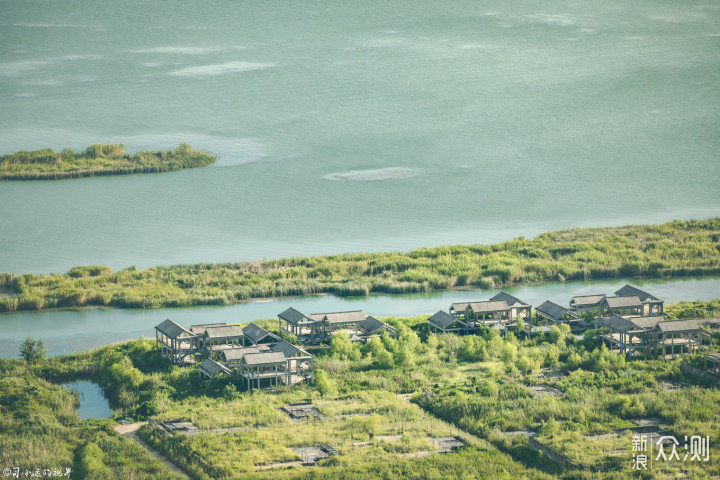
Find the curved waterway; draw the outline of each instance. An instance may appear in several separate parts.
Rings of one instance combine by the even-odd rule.
[[[94,348],[110,343],[143,336],[154,337],[154,326],[168,318],[186,326],[203,323],[246,323],[258,319],[273,318],[290,306],[307,313],[360,310],[375,316],[410,316],[447,309],[452,302],[488,299],[500,290],[453,290],[421,294],[377,295],[365,297],[337,297],[329,295],[296,297],[236,304],[229,306],[212,306],[177,309],[136,310],[132,309],[98,309],[5,314],[0,319],[4,335],[0,342],[0,357],[16,357],[21,342],[28,336],[46,341],[49,356]],[[628,282],[644,289],[669,303],[720,297],[720,277],[704,277],[667,280],[645,280],[641,281],[625,279],[579,282],[556,283],[508,288],[504,290],[535,306],[548,299],[566,306],[572,296],[602,293],[610,295]]]

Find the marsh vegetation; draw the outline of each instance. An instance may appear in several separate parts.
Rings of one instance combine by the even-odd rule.
[[[364,253],[314,257],[306,257],[239,263],[163,266],[140,270],[133,267],[114,272],[107,266],[75,267],[65,274],[0,274],[0,285],[16,294],[0,299],[0,311],[30,310],[85,306],[108,306],[128,308],[182,307],[200,305],[221,305],[258,298],[325,293],[348,296],[376,293],[408,293],[467,287],[490,289],[502,286],[553,281],[639,277],[663,278],[680,276],[720,274],[720,218],[702,221],[670,222],[661,225],[579,229],[545,233],[531,240],[522,237],[495,245],[461,245],[420,249],[405,253]]]
[[[143,151],[132,154],[128,153],[123,145],[92,145],[80,152],[65,148],[58,153],[50,149],[17,152],[0,156],[0,180],[51,180],[108,175],[167,172],[188,168],[202,167],[214,162],[217,157],[203,151],[193,150],[188,144],[183,143],[177,148],[165,151]]]

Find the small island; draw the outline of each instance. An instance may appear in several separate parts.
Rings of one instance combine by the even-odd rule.
[[[128,153],[123,145],[92,145],[80,152],[65,148],[59,153],[49,149],[22,151],[0,156],[0,180],[51,180],[108,175],[167,172],[188,168],[202,167],[213,163],[217,157],[204,151],[192,149],[190,145],[183,143],[174,149],[165,151],[143,151],[132,154]]]

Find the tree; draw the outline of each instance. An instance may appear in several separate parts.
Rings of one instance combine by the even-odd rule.
[[[20,347],[20,357],[28,363],[35,363],[44,358],[47,352],[47,348],[43,340],[36,341],[31,337],[27,337]]]
[[[335,382],[322,370],[318,370],[315,374],[315,385],[320,393],[324,396],[332,396],[337,395],[338,391]]]
[[[397,366],[411,368],[415,366],[415,356],[411,348],[407,345],[403,344],[399,349],[397,354],[395,357],[395,362]]]
[[[377,368],[384,369],[391,369],[394,365],[394,360],[392,354],[383,348],[383,349],[373,356],[373,363]]]
[[[354,345],[346,332],[339,332],[333,336],[330,345],[330,349],[332,356],[341,359],[353,360],[356,361],[360,359],[361,355],[359,350],[356,345]]]

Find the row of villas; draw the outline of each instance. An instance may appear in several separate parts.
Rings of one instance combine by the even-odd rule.
[[[235,371],[243,378],[248,389],[294,384],[313,379],[315,367],[314,357],[300,346],[291,343],[253,323],[244,326],[221,323],[193,325],[188,329],[168,319],[155,327],[157,347],[162,354],[178,365],[198,364],[200,375],[208,378],[227,375]],[[366,342],[373,336],[396,335],[396,328],[371,316],[367,316],[361,311],[322,313],[307,315],[290,307],[278,315],[280,333],[296,336],[300,345],[318,345],[328,343],[340,332],[346,333],[353,342]]]
[[[720,323],[719,319],[699,319],[676,321],[667,321],[664,315],[664,302],[650,294],[630,285],[625,285],[612,296],[601,294],[572,297],[567,308],[548,300],[533,309],[543,325],[540,329],[546,329],[548,325],[568,324],[573,333],[579,333],[591,328],[601,328],[600,339],[612,350],[629,356],[661,354],[663,358],[674,358],[677,354],[697,351],[710,336],[709,328],[717,328]],[[488,300],[473,302],[453,303],[447,312],[441,310],[428,318],[428,328],[431,333],[475,334],[487,328],[496,328],[503,334],[509,329],[516,326],[519,318],[531,322],[533,306],[505,292],[501,292]],[[537,330],[528,324],[528,332]]]
[[[650,294],[626,284],[611,297],[601,294],[572,297],[568,309],[549,300],[535,307],[505,292],[500,292],[488,300],[453,303],[447,312],[441,310],[428,318],[429,333],[476,334],[490,328],[498,329],[502,334],[518,325],[518,319],[527,320],[527,333],[548,329],[548,325],[568,324],[572,332],[577,334],[591,328],[601,329],[600,339],[612,350],[630,357],[641,355],[655,355],[673,358],[678,354],[697,351],[710,336],[709,329],[720,327],[720,319],[666,320],[663,312],[664,302]],[[298,347],[254,323],[246,325],[209,324],[193,325],[188,329],[169,319],[156,326],[156,347],[176,365],[199,364],[199,374],[209,377],[228,375],[235,371],[244,379],[248,389],[295,384],[313,378],[315,367],[314,357],[301,347],[327,344],[340,332],[346,333],[353,342],[366,342],[374,336],[397,335],[394,327],[372,316],[367,316],[361,311],[306,314],[292,307],[278,314],[278,328],[281,333],[297,338]],[[719,370],[719,359],[713,357],[708,360],[714,369]],[[542,326],[533,327],[531,322],[533,310]]]
[[[294,384],[313,379],[315,367],[314,357],[303,349],[286,341],[269,331],[253,323],[246,325],[209,324],[193,325],[188,329],[168,319],[155,327],[156,335],[156,345],[162,354],[178,365],[198,364],[200,376],[211,377],[228,375],[235,371],[242,377],[248,389]]]
[[[352,311],[342,312],[306,314],[291,307],[278,315],[278,325],[279,331],[287,335],[294,335],[300,345],[317,345],[331,342],[333,336],[341,332],[346,333],[353,342],[366,342],[373,336],[380,336],[387,335],[394,336],[398,333],[395,328],[384,322],[372,316],[367,316],[361,311]]]

